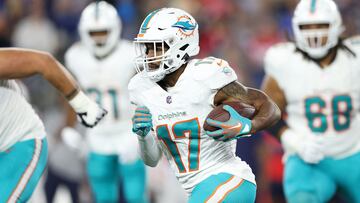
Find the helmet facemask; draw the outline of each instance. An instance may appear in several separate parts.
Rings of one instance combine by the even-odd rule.
[[[340,13],[335,3],[331,0],[301,0],[296,7],[292,21],[292,25],[295,37],[296,46],[301,50],[309,55],[312,59],[319,59],[324,58],[328,54],[330,50],[338,44],[339,38],[341,34],[344,30]]]
[[[328,40],[330,35],[330,28],[329,30],[330,25],[326,23],[322,23],[320,24],[303,24],[298,26],[299,31],[298,32],[300,36],[298,36],[298,44],[302,44],[299,46],[305,51],[312,57],[316,59],[319,58],[323,57],[327,54],[329,49],[333,47],[333,44]]]
[[[135,46],[136,56],[135,62],[136,66],[136,72],[140,72],[145,69],[146,76],[155,82],[162,80],[166,75],[169,68],[166,64],[171,60],[169,52],[169,47],[165,41],[161,40],[156,40],[148,41],[143,40],[143,41],[134,41]]]

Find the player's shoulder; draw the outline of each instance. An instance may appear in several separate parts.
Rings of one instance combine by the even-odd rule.
[[[120,39],[122,40],[119,40],[116,51],[114,55],[118,55],[119,56],[123,59],[126,58],[132,61],[135,56],[135,49],[133,43],[131,41],[124,39]]]
[[[196,80],[204,80],[212,77],[216,75],[217,74],[223,73],[228,74],[235,74],[234,71],[226,60],[218,58],[211,56],[200,59],[194,59],[189,62],[188,66],[190,74],[189,75],[193,77]]]
[[[355,35],[357,36],[354,36],[347,38],[343,40],[344,45],[348,47],[351,51],[355,52],[356,55],[360,54],[360,35]]]
[[[146,72],[142,71],[133,76],[130,80],[128,84],[128,90],[131,92],[138,92],[144,90],[151,84],[151,80],[150,82],[149,78],[145,77],[145,73]]]
[[[87,51],[86,47],[80,42],[75,42],[74,44],[69,47],[65,53],[65,58],[68,59],[72,58],[76,57],[75,58],[79,56],[79,55],[85,51]]]
[[[277,59],[285,57],[295,53],[296,47],[294,43],[292,42],[283,42],[272,45],[271,47],[269,47],[265,54],[265,58],[270,59]]]

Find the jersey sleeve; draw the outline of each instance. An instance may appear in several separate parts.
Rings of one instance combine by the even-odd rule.
[[[230,83],[237,80],[237,76],[235,72],[230,66],[227,61],[213,57],[209,57],[201,60],[197,60],[193,63],[194,69],[196,69],[194,77],[196,77],[197,80],[201,81],[204,85],[212,90],[218,90]]]
[[[284,61],[283,54],[285,58],[285,56],[282,52],[282,46],[287,46],[285,45],[280,44],[272,47],[268,49],[265,55],[264,60],[264,68],[266,75],[268,75],[275,79],[281,87],[281,83],[287,80],[284,80],[285,71],[283,69],[284,64],[282,64],[283,59]]]
[[[131,79],[128,85],[128,88],[129,98],[132,108],[136,108],[136,106],[140,106],[141,104],[139,97],[138,93],[139,95],[138,89],[136,84],[137,84],[139,79],[139,75],[137,74]]]
[[[345,40],[344,41],[345,46],[346,46],[357,56],[359,56],[360,54],[360,35],[356,35],[358,36],[355,36],[348,38]]]
[[[77,46],[76,44],[74,45],[68,49],[65,53],[64,58],[65,67],[77,78],[78,77],[76,72],[75,65],[73,63],[76,54],[75,46]]]

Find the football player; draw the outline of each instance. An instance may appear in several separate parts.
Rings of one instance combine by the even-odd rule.
[[[272,125],[280,118],[280,112],[277,106],[265,94],[258,90],[246,87],[236,81],[238,77],[226,61],[213,57],[209,57],[201,59],[191,59],[199,53],[199,41],[198,24],[192,16],[183,10],[172,8],[163,8],[150,13],[143,22],[134,43],[139,53],[136,62],[139,73],[132,78],[129,84],[130,98],[131,102],[137,106],[133,119],[133,130],[138,136],[142,158],[147,165],[155,167],[163,152],[166,156],[178,180],[189,195],[189,202],[254,202],[256,192],[255,177],[248,165],[235,155],[236,139],[243,137]],[[251,105],[257,110],[252,120],[243,117],[227,104],[223,108],[230,113],[230,119],[225,122],[208,119],[207,123],[220,129],[212,132],[205,132],[202,126],[209,112],[216,106],[228,101],[237,101]]]
[[[360,74],[360,38],[342,39],[340,36],[344,29],[341,16],[335,3],[331,0],[302,0],[297,4],[292,21],[292,25],[295,38],[295,42],[282,43],[274,46],[268,50],[265,59],[265,65],[266,77],[263,84],[264,91],[277,103],[281,110],[287,113],[287,120],[281,122],[272,129],[273,134],[277,134],[280,138],[285,152],[284,190],[288,203],[315,203],[328,202],[336,191],[341,191],[348,198],[348,202],[360,203],[360,170],[359,166],[360,160],[360,136],[358,127],[360,126],[359,104],[360,96],[360,84],[359,80]]]
[[[0,122],[0,183],[1,187],[0,192],[0,202],[27,202],[34,190],[45,168],[47,161],[47,146],[46,135],[43,124],[38,116],[22,94],[20,86],[13,79],[26,77],[37,74],[40,74],[62,93],[67,98],[70,105],[78,115],[82,123],[88,127],[94,127],[106,113],[106,112],[84,94],[79,88],[75,80],[65,68],[50,55],[46,53],[29,50],[12,48],[2,48],[0,51],[0,93],[1,97],[0,108],[1,115]]]
[[[131,112],[127,86],[131,78],[136,72],[134,68],[134,62],[135,54],[133,44],[126,40],[120,38],[121,26],[121,22],[115,8],[104,1],[100,1],[89,4],[82,13],[78,28],[81,40],[69,48],[65,55],[65,59],[66,65],[76,77],[83,88],[86,89],[87,95],[93,98],[100,104],[109,110],[109,115],[97,128],[88,130],[86,135],[89,151],[87,158],[87,173],[95,202],[101,203],[106,202],[118,202],[119,181],[123,181],[124,196],[127,202],[147,202],[145,166],[140,157],[138,151],[138,144],[136,138],[131,130]],[[67,128],[63,132],[72,132]],[[75,124],[69,122],[70,127]],[[74,119],[69,116],[70,121]]]

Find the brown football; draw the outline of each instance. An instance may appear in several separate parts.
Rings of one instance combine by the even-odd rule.
[[[234,102],[230,102],[224,103],[215,107],[208,115],[205,119],[210,118],[214,120],[223,121],[221,122],[229,120],[230,116],[230,115],[227,111],[222,108],[225,104],[230,106],[236,110],[239,114],[247,118],[252,119],[255,113],[255,109],[253,106],[243,103],[235,101]],[[206,121],[205,121],[203,126],[204,130],[209,131],[213,131],[218,130],[218,128],[208,125]]]

